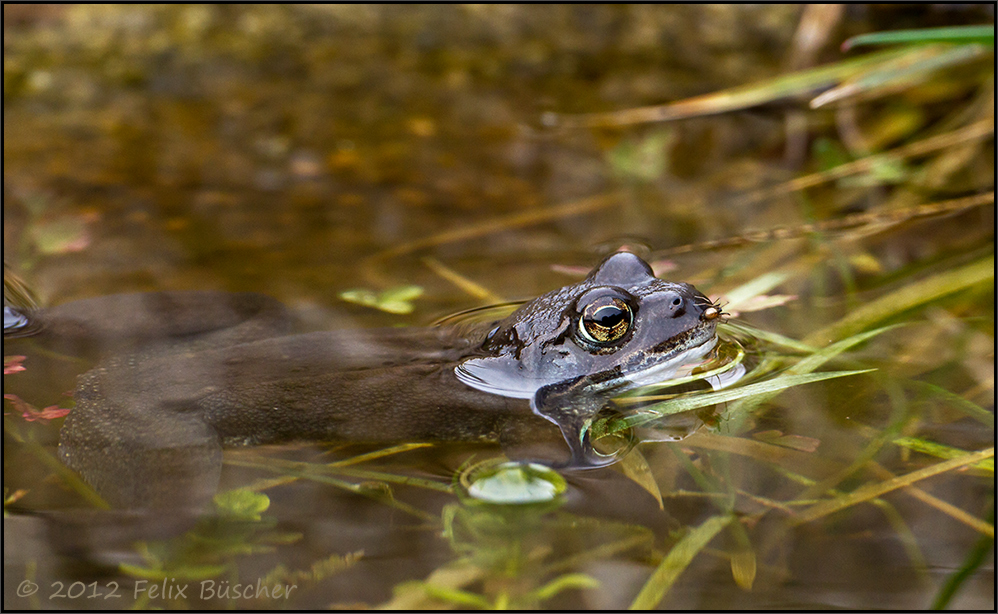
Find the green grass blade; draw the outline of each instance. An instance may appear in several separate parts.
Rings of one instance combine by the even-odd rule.
[[[891,440],[894,444],[914,451],[923,453],[943,459],[951,459],[963,456],[969,452],[955,448],[915,437],[898,437]],[[984,460],[971,466],[984,471],[994,474],[994,458]]]
[[[809,354],[817,352],[818,348],[803,343],[799,341],[783,335],[751,326],[741,321],[730,320],[719,325],[721,330],[726,330],[771,344],[775,346]]]
[[[883,45],[911,43],[917,44],[928,43],[980,43],[988,45],[994,45],[995,35],[995,25],[946,27],[889,31],[871,33],[855,36],[845,41],[842,45],[843,52],[860,46]]]
[[[841,84],[814,98],[809,105],[813,109],[847,98],[881,96],[923,83],[932,77],[934,73],[942,69],[972,61],[984,56],[988,50],[979,44],[954,46],[942,46],[909,48],[909,53],[871,68],[867,71],[844,80]]]
[[[941,398],[950,406],[975,419],[994,430],[996,426],[995,414],[983,408],[979,405],[961,396],[939,386],[925,382],[913,380],[907,383],[910,386]]]
[[[788,388],[819,381],[870,372],[874,369],[827,372],[814,374],[784,375],[765,381],[730,390],[724,390],[673,399],[652,405],[626,417],[613,419],[603,423],[593,424],[592,435],[597,438],[643,424],[662,417],[716,404],[754,396],[775,393]]]
[[[876,323],[932,301],[983,282],[994,279],[994,255],[956,269],[937,274],[889,293],[854,310],[838,321],[807,336],[804,340],[805,344],[817,345],[843,338],[861,331]]]
[[[932,609],[937,610],[946,609],[952,599],[966,580],[968,580],[981,565],[987,561],[987,556],[994,547],[994,537],[982,536],[978,540],[961,567],[953,574],[949,576],[939,591],[932,605]],[[986,521],[993,525],[995,520],[994,498],[986,515]]]
[[[726,526],[734,519],[731,515],[712,517],[683,537],[670,551],[653,573],[632,603],[629,609],[651,609],[657,607],[676,580],[698,553]]]

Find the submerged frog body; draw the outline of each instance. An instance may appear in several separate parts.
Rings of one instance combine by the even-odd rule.
[[[604,260],[585,280],[532,300],[485,333],[465,336],[445,327],[339,331],[292,334],[292,319],[277,301],[256,295],[209,293],[166,293],[104,297],[60,306],[40,316],[44,339],[73,354],[98,353],[99,364],[79,377],[75,395],[76,405],[61,429],[60,458],[114,504],[124,506],[168,506],[207,499],[217,486],[223,446],[265,444],[300,440],[386,443],[404,441],[493,441],[558,425],[572,453],[566,467],[592,467],[614,462],[594,451],[588,437],[588,425],[613,395],[629,388],[671,378],[678,370],[699,363],[715,345],[719,309],[691,286],[656,280],[647,264],[631,253],[617,253]]]

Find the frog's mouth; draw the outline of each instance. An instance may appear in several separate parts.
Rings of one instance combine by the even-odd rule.
[[[625,388],[632,388],[660,383],[667,380],[686,375],[684,372],[701,363],[706,356],[716,347],[718,341],[714,323],[704,323],[677,337],[672,337],[653,347],[633,362],[623,365],[621,369]]]

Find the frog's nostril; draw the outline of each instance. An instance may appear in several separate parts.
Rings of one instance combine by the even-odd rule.
[[[676,296],[670,301],[669,306],[669,310],[673,317],[678,317],[684,313],[684,301],[682,297]]]

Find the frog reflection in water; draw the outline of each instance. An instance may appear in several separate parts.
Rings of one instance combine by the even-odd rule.
[[[621,251],[603,260],[584,281],[548,293],[526,304],[485,333],[469,338],[446,327],[361,330],[291,334],[291,319],[281,305],[257,294],[163,293],[112,296],[66,304],[41,314],[42,335],[56,343],[99,346],[100,363],[77,379],[76,404],[62,428],[59,456],[115,505],[168,507],[182,501],[204,501],[218,485],[222,446],[277,443],[296,440],[373,442],[504,440],[556,424],[572,453],[564,467],[583,468],[607,465],[617,457],[598,454],[589,441],[588,428],[595,415],[623,390],[668,379],[698,363],[715,348],[720,309],[690,285],[659,280],[641,258]]]

